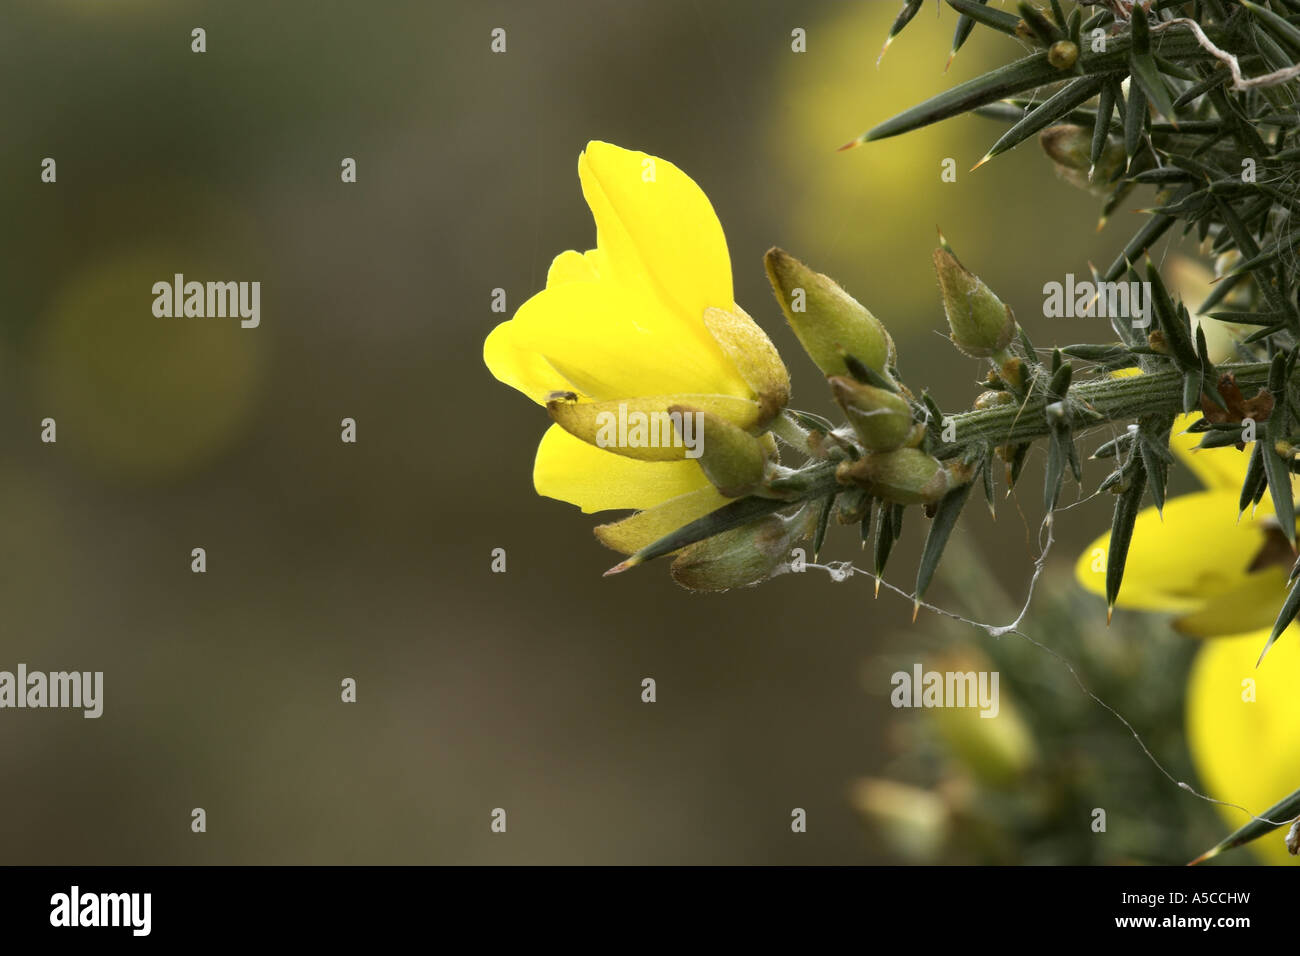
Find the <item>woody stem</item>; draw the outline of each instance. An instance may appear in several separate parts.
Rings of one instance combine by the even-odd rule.
[[[1066,405],[1074,411],[1073,420],[1080,429],[1106,422],[1131,421],[1148,414],[1183,412],[1183,373],[1176,369],[1164,369],[1130,377],[1105,378],[1077,383],[1070,388]],[[999,446],[1019,444],[1051,434],[1051,427],[1046,410],[1052,399],[1042,394],[1033,394],[1023,402],[953,414],[945,422],[945,434],[955,435],[955,441],[939,443],[934,452],[941,459],[954,457],[973,445],[979,444]],[[1270,363],[1253,363],[1218,366],[1220,373],[1231,373],[1243,393],[1267,386]],[[1087,415],[1079,409],[1087,409],[1093,415]]]

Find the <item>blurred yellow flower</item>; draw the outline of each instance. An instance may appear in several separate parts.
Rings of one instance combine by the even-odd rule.
[[[1171,292],[1189,306],[1193,336],[1199,328],[1206,336],[1208,357],[1215,364],[1236,359],[1236,343],[1255,330],[1251,327],[1221,321],[1195,311],[1215,290],[1216,273],[1222,275],[1218,270],[1212,271],[1198,260],[1172,253],[1165,261],[1162,272]],[[1217,309],[1245,308],[1244,297],[1236,291],[1229,293]],[[1230,259],[1225,264],[1232,264]]]
[[[771,93],[763,98],[764,135],[760,150],[772,160],[765,199],[767,213],[781,225],[781,244],[836,278],[873,274],[864,264],[889,265],[887,274],[877,269],[867,302],[877,315],[888,316],[891,331],[903,347],[908,337],[928,342],[933,325],[925,310],[916,308],[918,289],[933,288],[934,274],[926,254],[938,222],[952,235],[987,234],[991,223],[998,223],[998,247],[1007,261],[1041,261],[1030,224],[1051,216],[1073,198],[1037,191],[1034,202],[1008,205],[999,180],[1005,173],[992,168],[978,178],[965,173],[998,135],[997,126],[974,122],[940,123],[843,153],[836,150],[852,137],[912,105],[1005,62],[998,38],[978,36],[963,48],[949,72],[943,68],[958,15],[944,4],[912,20],[878,65],[874,49],[885,38],[898,11],[898,4],[868,2],[820,4],[824,14],[808,25],[809,53],[774,58]],[[955,171],[957,182],[944,181],[945,162]],[[1045,173],[1045,164],[1031,154],[1029,164]]]
[[[600,142],[590,142],[578,160],[579,181],[598,228],[595,250],[565,251],[552,261],[545,289],[526,301],[511,319],[496,327],[485,342],[484,359],[493,376],[548,407],[555,421],[539,445],[533,472],[537,493],[579,505],[586,513],[610,509],[654,509],[606,544],[625,550],[648,536],[658,536],[726,503],[683,449],[628,447],[597,441],[595,422],[599,413],[624,410],[661,412],[678,405],[700,410],[753,433],[759,431],[784,406],[789,394],[789,377],[768,337],[734,302],[730,261],[723,230],[706,195],[687,175],[667,160]]]
[[[1187,712],[1188,741],[1198,774],[1210,795],[1259,815],[1300,787],[1300,697],[1294,690],[1300,663],[1300,635],[1289,633],[1280,638],[1257,669],[1256,663],[1270,631],[1261,631],[1206,641],[1195,659],[1188,683]],[[1283,840],[1285,827],[1246,845],[1267,861],[1274,864],[1300,862],[1288,853]],[[1218,808],[1231,830],[1246,824],[1250,818],[1233,807]]]
[[[1237,520],[1237,506],[1249,456],[1230,447],[1193,452],[1200,436],[1180,433],[1201,416],[1193,413],[1175,420],[1170,447],[1208,489],[1167,500],[1162,519],[1153,506],[1137,518],[1117,607],[1180,613],[1173,626],[1190,635],[1207,637],[1194,662],[1187,688],[1187,739],[1199,777],[1210,796],[1260,814],[1300,786],[1300,699],[1293,687],[1300,661],[1300,636],[1294,627],[1277,642],[1257,669],[1256,665],[1280,606],[1294,555],[1277,528],[1269,496]],[[1083,587],[1104,596],[1107,535],[1102,535],[1082,554],[1075,568]],[[1296,862],[1286,851],[1280,833],[1257,840],[1249,846],[1272,863]],[[1221,814],[1233,830],[1249,820],[1240,810],[1221,806]]]
[[[1170,448],[1206,486],[1206,490],[1166,500],[1162,516],[1154,506],[1143,510],[1137,518],[1116,607],[1177,613],[1173,626],[1182,633],[1203,637],[1241,634],[1249,630],[1272,627],[1284,596],[1287,574],[1295,557],[1278,528],[1270,496],[1238,517],[1238,503],[1249,455],[1231,447],[1194,451],[1200,436],[1183,432],[1202,416],[1195,413],[1178,417],[1172,430]],[[1093,541],[1076,563],[1076,576],[1085,588],[1104,597],[1109,532]],[[1265,647],[1262,637],[1256,655]]]
[[[97,472],[127,481],[172,481],[209,466],[240,440],[254,420],[269,358],[267,338],[199,319],[159,321],[146,306],[140,310],[140,290],[172,276],[182,250],[198,272],[204,263],[221,261],[213,245],[167,245],[160,243],[123,250],[67,276],[43,317],[36,337],[33,380],[37,402],[57,420],[59,445]]]

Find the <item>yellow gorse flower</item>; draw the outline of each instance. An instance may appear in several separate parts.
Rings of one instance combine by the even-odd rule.
[[[1201,416],[1192,413],[1175,421],[1170,449],[1186,463],[1207,489],[1167,500],[1162,517],[1152,506],[1137,517],[1117,607],[1177,613],[1173,626],[1189,635],[1207,637],[1194,662],[1187,688],[1187,735],[1195,766],[1208,794],[1259,815],[1300,786],[1300,696],[1293,691],[1300,666],[1300,634],[1293,625],[1256,667],[1285,593],[1286,576],[1294,557],[1277,529],[1269,495],[1237,520],[1237,507],[1248,458],[1231,447],[1193,452],[1200,436],[1181,433]],[[1105,558],[1109,535],[1102,535],[1081,556],[1076,567],[1077,577],[1086,589],[1105,595]],[[1280,831],[1248,845],[1272,863],[1296,862],[1284,848]],[[1250,820],[1242,811],[1221,806],[1221,815],[1233,830]]]
[[[1267,629],[1236,636],[1219,637],[1205,642],[1195,658],[1187,687],[1186,715],[1188,742],[1198,774],[1210,796],[1260,815],[1300,786],[1300,699],[1295,687],[1300,671],[1300,643],[1294,627],[1277,641],[1257,668],[1256,663],[1269,633]],[[1285,827],[1246,845],[1269,863],[1298,863],[1300,858],[1290,856],[1283,843]],[[1228,827],[1234,830],[1251,820],[1244,812],[1230,807],[1218,808]]]
[[[1195,451],[1200,435],[1184,431],[1202,416],[1190,413],[1174,421],[1169,449],[1187,465],[1207,489],[1167,500],[1162,514],[1151,506],[1137,516],[1117,608],[1178,613],[1173,626],[1181,632],[1198,637],[1235,635],[1272,625],[1285,595],[1286,578],[1294,558],[1277,529],[1271,498],[1267,495],[1238,518],[1238,504],[1249,456],[1230,447]],[[1076,575],[1085,588],[1104,596],[1108,533],[1095,540],[1077,560]]]
[[[555,422],[542,438],[534,465],[534,485],[539,494],[576,504],[586,513],[612,509],[654,509],[603,531],[602,541],[628,552],[727,502],[681,447],[622,447],[598,442],[597,419],[601,412],[661,413],[670,408],[692,408],[755,434],[782,409],[789,395],[789,375],[766,334],[735,304],[730,261],[723,230],[706,195],[686,174],[666,160],[601,142],[590,142],[578,159],[579,180],[597,227],[595,250],[563,252],[552,261],[545,289],[527,300],[510,319],[495,328],[484,344],[484,360],[495,377],[547,407]]]

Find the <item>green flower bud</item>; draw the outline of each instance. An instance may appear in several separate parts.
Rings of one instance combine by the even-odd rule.
[[[1048,55],[1049,63],[1058,70],[1070,70],[1077,62],[1079,51],[1077,45],[1069,40],[1063,40],[1055,43],[1049,48]]]
[[[994,687],[993,711],[972,706],[937,708],[926,712],[950,751],[983,783],[1000,788],[1012,787],[1036,759],[1036,748],[1032,734],[1021,717],[1007,689]],[[962,648],[940,656],[931,663],[934,669],[942,673],[969,674],[990,674],[993,670],[991,662],[975,650]]]
[[[1005,351],[1014,336],[1017,326],[1011,310],[976,276],[963,267],[941,235],[941,247],[935,251],[933,257],[940,284],[944,308],[951,331],[951,339],[962,352],[972,357],[988,358]]]
[[[837,479],[841,484],[856,485],[885,500],[900,504],[925,504],[937,502],[949,491],[969,481],[973,473],[973,467],[955,462],[945,464],[916,448],[906,447],[887,452],[869,454],[855,461],[846,461],[837,466]]]
[[[908,438],[913,424],[911,409],[905,399],[895,393],[858,382],[847,377],[835,376],[828,379],[834,398],[843,410],[861,442],[867,449],[875,451],[888,451],[902,446]]]
[[[1119,139],[1109,138],[1094,169],[1091,160],[1092,130],[1086,127],[1070,124],[1050,126],[1039,134],[1039,142],[1044,151],[1052,161],[1059,177],[1077,187],[1101,195],[1107,195],[1113,187],[1112,181],[1127,162],[1124,146]]]
[[[778,248],[773,248],[765,255],[765,267],[776,297],[788,321],[808,355],[827,376],[849,374],[841,349],[882,375],[887,375],[886,367],[893,363],[895,354],[893,341],[883,325],[863,306],[828,277],[816,272]]]
[[[683,549],[671,566],[671,574],[678,584],[689,589],[701,591],[719,591],[758,584],[770,577],[783,564],[789,562],[793,546],[810,532],[815,516],[813,509],[805,508],[789,519],[777,513],[706,539]]]
[[[741,497],[751,492],[762,481],[768,454],[764,443],[744,430],[711,413],[676,404],[667,410],[684,422],[692,415],[697,435],[698,461],[703,472],[722,495],[729,497]]]
[[[851,488],[841,494],[838,499],[837,506],[837,519],[840,524],[846,525],[859,523],[870,514],[873,499],[866,491],[860,488]]]
[[[1092,132],[1086,128],[1075,124],[1057,124],[1044,129],[1039,135],[1039,142],[1044,151],[1054,162],[1071,170],[1087,170],[1091,164],[1091,148]]]

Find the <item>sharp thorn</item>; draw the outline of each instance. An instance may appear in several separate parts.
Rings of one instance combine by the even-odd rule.
[[[637,566],[643,562],[634,555],[630,557],[604,572],[602,576],[607,577],[613,575],[618,574]]]

